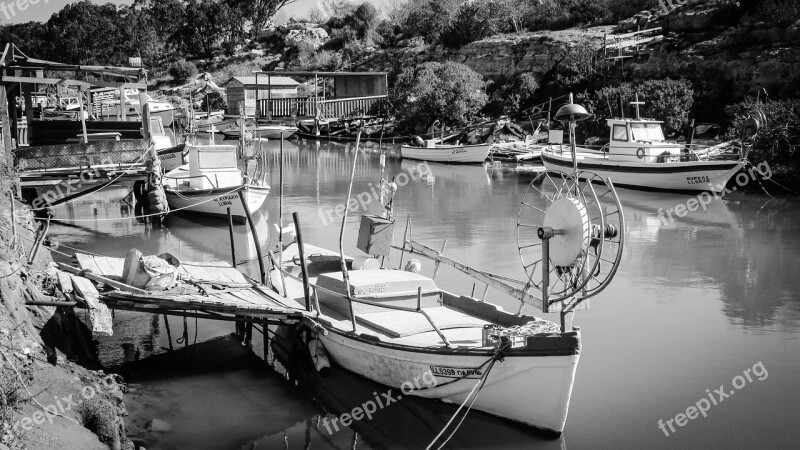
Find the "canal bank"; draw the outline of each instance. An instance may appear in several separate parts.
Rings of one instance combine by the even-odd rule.
[[[119,377],[102,371],[96,357],[92,336],[71,307],[31,306],[26,303],[62,300],[51,297],[54,282],[50,265],[52,261],[48,249],[41,249],[29,264],[36,224],[22,204],[16,203],[12,209],[8,194],[0,198],[0,211],[5,212],[0,219],[0,346],[0,418],[2,422],[2,448],[17,448],[21,445],[30,448],[133,449],[134,445],[126,436],[124,393],[126,388]]]

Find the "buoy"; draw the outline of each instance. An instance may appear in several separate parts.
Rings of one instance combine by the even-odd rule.
[[[331,371],[329,359],[326,351],[320,340],[316,338],[312,338],[308,343],[308,349],[316,370],[323,377],[327,377]]]
[[[147,201],[146,203],[149,214],[153,214],[157,213],[166,214],[169,210],[169,208],[164,190],[162,186],[159,186],[147,193]]]

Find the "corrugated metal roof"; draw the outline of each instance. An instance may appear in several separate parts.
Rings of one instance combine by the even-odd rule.
[[[292,87],[299,86],[300,83],[291,78],[283,76],[274,76],[268,77],[265,75],[260,75],[258,78],[258,86],[287,86]],[[225,84],[226,86],[230,81],[235,80],[245,85],[256,85],[256,76],[236,76],[227,81]]]

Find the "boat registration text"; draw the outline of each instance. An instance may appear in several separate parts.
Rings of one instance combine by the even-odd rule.
[[[480,378],[482,371],[478,368],[464,368],[454,367],[434,366],[430,366],[431,372],[433,375],[442,377],[463,378]]]

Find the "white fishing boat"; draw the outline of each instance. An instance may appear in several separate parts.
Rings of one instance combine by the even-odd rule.
[[[368,260],[360,270],[352,270],[353,259],[343,255],[342,242],[347,215],[345,211],[338,254],[302,243],[301,233],[296,229],[297,242],[282,248],[282,264],[269,275],[274,290],[312,311],[317,326],[305,328],[303,343],[321,374],[327,357],[336,365],[374,381],[401,390],[403,396],[412,395],[457,404],[537,428],[560,433],[564,430],[581,347],[581,332],[570,324],[570,312],[586,307],[585,300],[598,294],[609,284],[619,266],[624,240],[624,217],[612,183],[594,174],[561,173],[562,177],[549,178],[549,186],[531,184],[520,202],[517,243],[528,280],[516,280],[471,268],[409,238],[408,224],[401,246],[392,244],[394,222],[391,210],[393,189],[386,199],[386,216],[362,216],[357,247],[374,258],[389,256],[391,249],[402,252],[383,261],[401,261],[397,269],[386,268],[376,259]],[[486,286],[482,298],[443,290],[434,282],[440,264],[451,266]],[[531,305],[546,313],[560,313],[560,325],[542,318],[520,314],[524,305]],[[507,312],[490,300],[496,293],[519,300],[518,313]],[[435,262],[432,277],[419,274],[420,261],[408,259],[415,254]],[[291,335],[285,332],[277,335],[274,345],[285,345],[278,337]],[[446,436],[447,425],[431,445]],[[577,181],[588,177],[592,183]]]
[[[694,151],[685,145],[667,141],[662,130],[662,122],[639,117],[637,100],[637,118],[608,118],[609,143],[599,149],[577,147],[574,154],[578,170],[592,171],[604,177],[613,179],[615,185],[638,189],[694,192],[703,191],[722,192],[729,180],[746,165],[746,154],[740,152],[734,160],[709,160],[700,158]],[[542,150],[541,158],[547,171],[573,169],[573,154],[569,146],[562,143],[563,133],[551,131],[550,145]]]
[[[261,180],[247,180],[239,169],[237,159],[237,147],[228,145],[185,145],[189,163],[180,166],[166,173],[164,177],[165,194],[171,210],[181,210],[225,218],[230,207],[232,218],[238,222],[245,222],[247,214],[239,198],[239,191],[243,196],[250,212],[254,213],[262,208],[270,190],[270,186]]]
[[[464,145],[452,145],[440,144],[434,139],[426,140],[424,146],[401,145],[401,154],[402,158],[435,162],[450,163],[483,163],[488,157],[492,144]]]
[[[125,117],[128,121],[141,118],[140,94],[138,89],[125,89],[123,102],[120,101],[120,92],[118,89],[106,88],[100,88],[92,90],[93,99],[97,110],[95,114],[101,120],[118,120],[122,118],[122,108],[121,104],[124,103]],[[145,93],[146,103],[150,118],[160,118],[165,127],[170,127],[174,121],[175,115],[175,107],[170,103],[166,101],[155,100],[149,94]]]

